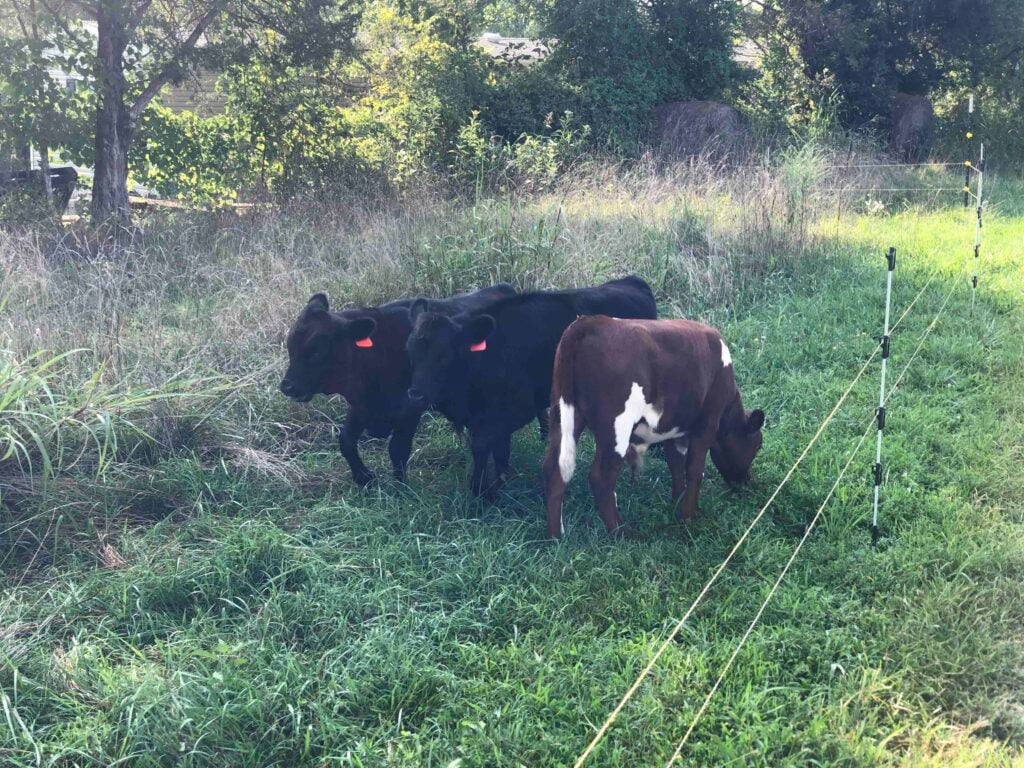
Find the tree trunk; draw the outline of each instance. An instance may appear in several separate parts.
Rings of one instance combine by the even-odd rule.
[[[41,176],[43,191],[48,214],[53,211],[53,193],[52,182],[50,176],[50,166],[48,158],[49,147],[45,144],[41,144],[39,148],[40,158],[39,165]]]
[[[32,167],[31,156],[31,146],[28,141],[23,141],[17,146],[16,151],[17,160],[16,164],[19,171],[31,171]]]
[[[96,121],[94,173],[92,192],[91,214],[94,225],[111,224],[128,227],[130,222],[127,182],[128,172],[128,154],[133,132],[127,99],[127,84],[124,71],[123,55],[127,45],[127,10],[120,2],[107,0],[98,4],[97,27],[98,83],[100,97]]]

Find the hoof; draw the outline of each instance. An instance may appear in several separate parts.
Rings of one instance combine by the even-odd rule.
[[[685,524],[691,522],[697,518],[701,510],[698,509],[688,513],[685,511],[680,511],[677,516],[677,519],[680,523]]]
[[[635,531],[629,523],[624,522],[610,532],[611,536],[616,539],[626,540],[634,538],[635,534]]]

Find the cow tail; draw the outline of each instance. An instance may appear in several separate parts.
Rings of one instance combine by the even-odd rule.
[[[574,332],[571,324],[563,335],[556,352],[553,375],[552,404],[558,404],[559,426],[558,466],[563,481],[568,483],[574,474],[576,463],[576,449],[577,403],[575,389],[575,352],[581,335]]]

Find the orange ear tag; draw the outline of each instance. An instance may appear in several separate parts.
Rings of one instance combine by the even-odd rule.
[[[373,348],[373,343],[371,337],[367,337],[356,341],[355,344],[357,347],[364,348]]]
[[[472,352],[480,352],[485,351],[487,347],[485,339],[481,341],[470,345],[469,350]]]

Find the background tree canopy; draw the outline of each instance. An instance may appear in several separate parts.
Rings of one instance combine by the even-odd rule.
[[[841,126],[885,133],[895,94],[902,92],[931,97],[948,142],[961,132],[952,115],[969,90],[976,94],[993,150],[1008,158],[1022,156],[1024,4],[1016,0],[881,2],[877,0],[767,0],[763,2],[660,0],[639,4],[626,0],[304,0],[150,2],[146,0],[4,0],[0,28],[0,128],[5,149],[31,144],[94,169],[93,214],[99,220],[116,211],[126,221],[129,177],[161,192],[213,203],[251,195],[293,196],[326,189],[388,192],[426,176],[461,185],[483,171],[510,184],[546,179],[588,147],[631,155],[651,139],[652,109],[666,102],[711,99],[735,105],[757,133],[784,137],[800,131],[828,106]],[[186,80],[199,71],[218,74],[224,114],[199,116],[160,107],[163,87]],[[487,54],[478,41],[485,31],[523,37],[502,55]],[[77,73],[79,88],[72,94],[49,75],[55,69]],[[736,45],[756,53],[736,60]]]
[[[1021,63],[1024,5],[1016,0],[916,0],[904,3],[870,0],[779,0],[763,5],[763,12],[769,24],[791,35],[808,78],[836,87],[843,96],[843,114],[851,124],[862,124],[888,115],[893,95],[898,92],[929,96],[946,87],[960,85],[976,88],[1003,75]]]

